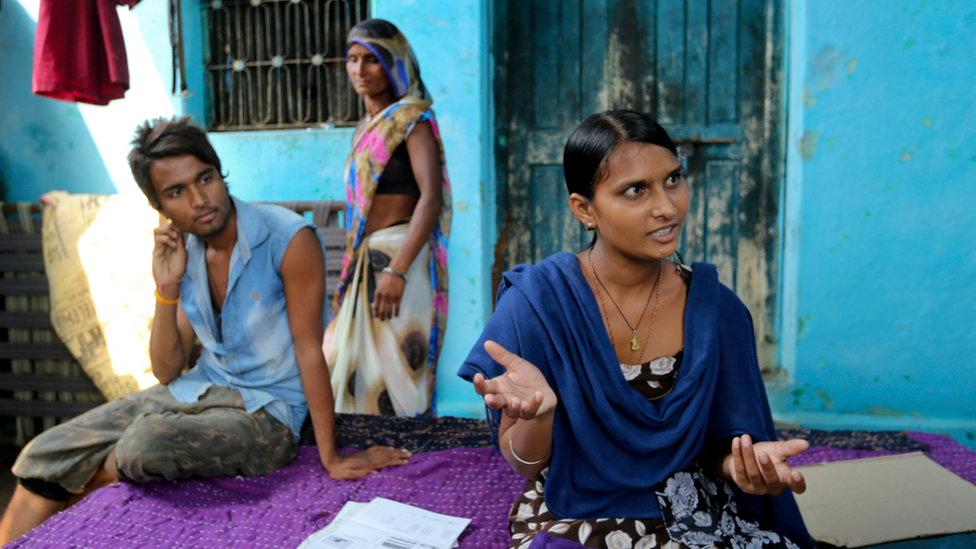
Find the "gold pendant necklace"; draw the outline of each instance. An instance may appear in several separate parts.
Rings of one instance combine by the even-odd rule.
[[[661,281],[663,272],[663,261],[659,260],[659,271],[654,286],[639,320],[637,326],[638,328],[650,302],[651,297],[656,296],[656,302],[647,334],[644,343],[645,348],[653,329],[660,302]],[[592,248],[589,249],[588,256],[588,260],[602,308],[612,344],[615,350],[615,344],[607,310],[602,298],[601,286],[604,286],[597,274],[592,261]],[[637,350],[642,348],[637,336],[636,327],[632,327],[607,289],[607,294],[611,301],[617,309],[624,321],[632,331],[631,350]],[[637,362],[641,361],[645,350],[643,348]]]

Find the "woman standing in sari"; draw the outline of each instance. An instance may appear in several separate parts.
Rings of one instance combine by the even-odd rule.
[[[353,146],[344,172],[347,186],[345,220],[348,236],[341,278],[333,303],[333,317],[326,330],[323,349],[329,365],[337,412],[414,416],[431,412],[436,364],[447,319],[447,245],[451,216],[450,188],[439,131],[431,106],[433,101],[421,80],[419,66],[407,40],[392,23],[372,18],[356,25],[349,33],[346,48],[346,68],[355,90],[363,98],[367,112],[354,133]]]
[[[663,128],[645,115],[629,111],[612,111],[587,117],[572,133],[565,148],[564,167],[571,211],[596,235],[591,246],[575,255],[562,251],[535,265],[521,265],[503,275],[494,311],[480,339],[459,371],[484,399],[495,444],[527,484],[510,513],[514,549],[544,547],[550,538],[561,538],[555,547],[583,546],[618,549],[693,548],[814,549],[790,491],[803,492],[806,481],[785,460],[807,449],[804,440],[777,441],[755,350],[750,313],[732,291],[718,282],[716,266],[699,262],[690,267],[667,261],[676,250],[689,206],[689,192],[675,146]]]

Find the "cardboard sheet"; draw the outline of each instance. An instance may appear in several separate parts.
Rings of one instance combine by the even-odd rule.
[[[798,468],[806,478],[808,491],[795,497],[807,527],[814,539],[840,547],[857,547],[912,538],[976,531],[976,487],[947,470],[920,452],[868,459],[834,462]]]

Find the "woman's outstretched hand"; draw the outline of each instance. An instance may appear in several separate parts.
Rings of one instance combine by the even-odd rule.
[[[726,459],[728,475],[744,493],[758,495],[779,495],[783,490],[788,489],[796,493],[803,493],[806,488],[805,479],[801,473],[792,469],[787,462],[787,458],[798,455],[809,448],[809,443],[801,439],[793,439],[786,441],[764,442],[754,443],[748,434],[733,438],[731,453]]]
[[[487,406],[494,410],[503,410],[508,417],[515,419],[532,420],[552,413],[557,403],[557,398],[544,377],[535,365],[510,352],[500,345],[492,341],[487,341],[484,346],[489,355],[506,369],[505,374],[488,380],[482,374],[476,374],[473,381],[476,392],[483,397]]]

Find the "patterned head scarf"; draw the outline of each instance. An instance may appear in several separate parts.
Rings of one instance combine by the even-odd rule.
[[[381,19],[371,19],[360,22],[351,29],[348,36],[345,54],[353,43],[361,44],[372,52],[381,62],[390,80],[397,100],[401,101],[407,98],[421,102],[429,107],[433,102],[420,76],[420,69],[414,53],[407,40],[394,24]]]

